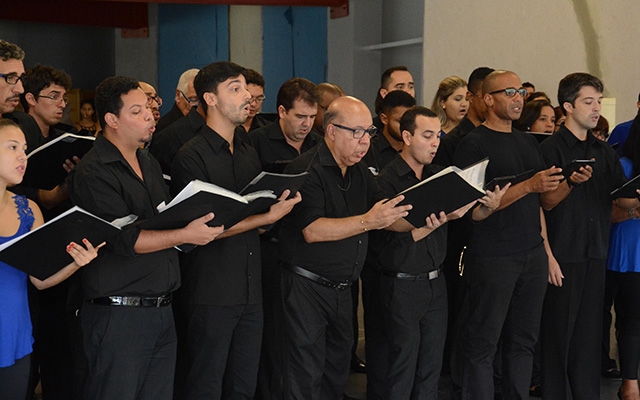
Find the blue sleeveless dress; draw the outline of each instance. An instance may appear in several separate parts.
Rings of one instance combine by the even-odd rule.
[[[27,274],[0,261],[0,367],[7,367],[13,365],[16,361],[31,353],[33,344],[32,329],[27,294]],[[0,237],[1,244],[29,232],[34,222],[33,212],[30,208],[26,197],[17,195],[12,197],[17,206],[20,223],[17,233],[9,237]]]

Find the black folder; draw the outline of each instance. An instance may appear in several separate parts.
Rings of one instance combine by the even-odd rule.
[[[613,199],[622,198],[634,198],[639,196],[636,190],[640,188],[640,174],[630,180],[620,187],[612,191],[610,194]]]
[[[0,248],[0,261],[4,262],[41,280],[46,279],[73,261],[72,257],[66,252],[66,246],[73,241],[82,245],[82,239],[87,238],[93,245],[97,245],[112,238],[120,232],[120,228],[76,206],[41,226],[20,237],[5,243]]]

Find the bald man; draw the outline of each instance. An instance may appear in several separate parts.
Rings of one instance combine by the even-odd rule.
[[[318,108],[316,116],[314,120],[313,131],[320,135],[324,135],[324,130],[323,126],[324,114],[332,101],[339,97],[345,96],[344,91],[336,84],[324,82],[315,86],[319,96]]]
[[[531,171],[531,178],[508,188],[498,208],[491,208],[481,205],[473,209],[472,218],[475,222],[465,256],[464,278],[466,282],[469,317],[466,321],[465,333],[463,385],[463,400],[494,400],[493,370],[492,366],[499,340],[502,334],[502,399],[528,398],[533,358],[533,349],[538,337],[543,300],[547,284],[548,264],[552,256],[546,240],[546,228],[541,208],[540,193],[554,190],[559,186],[561,168],[546,168],[539,146],[532,136],[512,128],[512,122],[520,117],[526,93],[517,74],[507,71],[494,71],[485,78],[482,91],[487,108],[487,117],[484,123],[466,135],[459,144],[454,157],[454,163],[459,166],[467,166],[486,157],[490,159],[485,178],[487,182],[497,177],[515,175]]]
[[[364,103],[352,97],[340,97],[332,102],[324,116],[325,138],[319,147],[303,154],[290,163],[285,172],[294,173],[308,170],[310,175],[300,191],[303,199],[283,221],[280,235],[284,308],[286,354],[285,369],[285,399],[342,399],[348,377],[353,333],[351,329],[352,300],[349,288],[360,274],[366,253],[369,230],[385,228],[407,214],[408,206],[395,207],[402,197],[387,202],[379,201],[372,175],[361,161],[370,146],[370,137],[375,133],[370,112]]]

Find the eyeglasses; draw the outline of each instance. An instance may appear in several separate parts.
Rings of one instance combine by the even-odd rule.
[[[331,124],[335,126],[336,127],[345,130],[347,130],[351,132],[354,139],[361,139],[367,134],[368,134],[370,138],[375,136],[377,132],[377,128],[375,126],[371,126],[371,127],[367,129],[359,128],[352,128],[337,124],[333,123]]]
[[[261,103],[265,100],[266,96],[262,95],[256,97],[252,97],[249,99],[249,103],[254,103],[252,102]]]
[[[0,72],[0,77],[3,77],[8,84],[13,85],[17,84],[18,81],[22,79],[17,73],[1,74]]]
[[[504,92],[505,93],[507,97],[513,97],[517,94],[519,94],[523,99],[528,93],[528,92],[526,88],[522,88],[518,89],[511,87],[512,88],[508,88],[491,92],[488,94],[492,94],[491,95]]]
[[[199,106],[200,103],[199,100],[189,99],[185,94],[183,91],[180,91],[181,94],[185,100],[189,103],[190,107],[195,107]]]
[[[147,107],[151,107],[152,106],[152,102],[154,101],[157,103],[158,107],[161,107],[163,103],[161,97],[158,95],[153,95],[146,93],[147,97]]]
[[[48,95],[46,95],[38,94],[36,97],[49,99],[55,102],[63,102],[66,106],[69,102],[69,98],[65,95],[60,94],[62,93],[56,92],[52,92]]]

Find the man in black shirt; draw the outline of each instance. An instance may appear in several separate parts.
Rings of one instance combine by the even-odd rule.
[[[244,75],[246,80],[247,88],[251,94],[249,106],[249,116],[246,122],[240,126],[247,132],[247,133],[264,126],[268,125],[273,121],[266,118],[261,114],[259,112],[265,99],[264,91],[265,87],[265,81],[262,75],[256,71],[251,69],[246,69]]]
[[[250,132],[249,137],[252,145],[258,154],[263,171],[282,172],[288,163],[302,153],[316,147],[323,139],[311,130],[317,110],[318,99],[315,84],[303,78],[292,78],[284,83],[279,90],[277,98],[277,105],[279,120],[271,124]],[[282,304],[280,286],[280,262],[278,256],[278,229],[275,227],[261,236],[262,271],[264,323],[263,343],[259,373],[257,398],[270,399],[274,396],[282,397]]]
[[[387,358],[388,366],[384,395],[384,399],[406,399],[413,398],[436,399],[438,395],[438,385],[447,324],[447,303],[446,284],[441,268],[446,251],[447,221],[462,217],[476,201],[447,215],[443,213],[428,215],[424,226],[411,227],[405,232],[383,231],[384,239],[380,243],[379,256],[376,261],[383,274],[380,291],[384,304],[383,316],[387,326],[390,343]],[[391,197],[440,171],[442,167],[430,165],[439,145],[440,121],[435,113],[425,107],[413,107],[403,114],[400,124],[404,145],[403,151],[382,172],[377,180],[385,195]],[[498,206],[500,198],[492,198],[492,205]]]
[[[520,117],[525,91],[517,75],[507,71],[495,71],[487,76],[483,84],[484,99],[488,109],[487,118],[483,125],[470,132],[461,142],[456,151],[455,165],[467,166],[486,157],[490,159],[486,172],[486,182],[501,176],[515,175],[530,170],[537,172],[532,178],[508,188],[497,210],[484,205],[474,208],[472,218],[475,222],[465,256],[466,260],[464,274],[467,290],[466,300],[469,306],[469,317],[466,321],[463,382],[463,400],[488,400],[494,398],[493,372],[492,365],[499,340],[502,333],[503,351],[502,395],[507,398],[526,398],[529,392],[534,346],[537,339],[543,299],[546,286],[548,261],[552,256],[546,240],[546,232],[538,193],[555,190],[559,185],[561,168],[546,169],[536,140],[528,134],[512,129],[512,121]]]
[[[312,131],[320,136],[324,136],[323,122],[324,118],[324,114],[331,102],[337,98],[345,95],[344,91],[337,84],[326,82],[324,82],[317,85],[316,86],[318,93],[318,109],[316,117],[314,120],[314,125]]]
[[[565,124],[551,137],[542,143],[541,148],[547,165],[567,166],[575,159],[595,159],[595,165],[582,167],[571,175],[554,191],[542,194],[542,203],[546,216],[549,240],[556,262],[549,265],[549,286],[547,290],[542,317],[541,347],[542,351],[543,399],[565,399],[596,400],[600,398],[600,354],[603,299],[608,239],[611,219],[612,201],[609,193],[624,183],[626,179],[616,153],[609,145],[596,139],[590,131],[596,126],[600,114],[603,89],[603,84],[597,77],[584,73],[573,73],[560,80],[558,91],[558,101],[566,117]],[[617,205],[625,209],[638,208],[638,199],[617,199]]]
[[[187,115],[191,108],[199,106],[199,102],[194,87],[194,79],[199,69],[189,69],[181,74],[176,88],[175,97],[175,102],[170,111],[159,119],[156,126],[158,132],[163,130],[174,122]]]
[[[369,148],[369,136],[373,131],[371,115],[365,104],[352,97],[340,97],[332,102],[325,116],[325,140],[318,148],[305,153],[296,159],[287,167],[286,172],[295,173],[308,170],[310,175],[301,189],[304,200],[283,221],[280,232],[281,258],[283,263],[282,287],[284,303],[287,354],[285,372],[285,399],[320,399],[339,398],[343,395],[349,373],[350,351],[353,342],[352,321],[352,302],[349,287],[359,275],[366,255],[368,230],[384,228],[405,215],[410,206],[395,207],[403,195],[385,204],[383,200],[376,203],[377,191],[372,175],[360,161]]]
[[[235,398],[250,399],[254,397],[262,336],[261,254],[258,228],[273,224],[290,211],[294,204],[300,201],[300,194],[288,200],[289,191],[285,191],[278,202],[265,213],[250,216],[233,226],[225,227],[225,233],[208,245],[195,248],[183,257],[184,298],[188,321],[188,344],[191,363],[184,399]],[[201,103],[206,107],[206,123],[200,134],[182,147],[173,161],[171,188],[175,195],[193,179],[212,183],[235,192],[241,191],[261,170],[258,155],[252,147],[240,139],[235,131],[248,117],[250,94],[247,89],[242,67],[229,62],[217,62],[209,65],[200,70],[194,81],[195,88]]]
[[[171,292],[178,288],[180,281],[177,251],[172,247],[186,243],[204,245],[221,233],[221,228],[211,228],[205,224],[215,216],[209,214],[193,221],[182,229],[162,231],[149,231],[134,227],[125,229],[102,250],[97,258],[83,272],[83,288],[87,302],[81,309],[86,356],[89,362],[89,390],[87,397],[93,399],[171,399],[175,364],[176,339],[171,308]],[[157,215],[157,205],[170,199],[158,162],[140,147],[150,140],[155,125],[147,98],[136,80],[123,77],[111,77],[102,82],[96,90],[96,107],[103,129],[92,148],[79,163],[69,180],[72,200],[75,204],[108,221],[134,214],[141,220]]]
[[[392,66],[384,71],[381,77],[381,84],[375,99],[375,111],[378,115],[373,119],[373,123],[380,132],[383,128],[383,125],[380,118],[382,100],[390,92],[396,90],[401,90],[406,92],[415,98],[415,88],[413,78],[411,74],[406,66]]]

